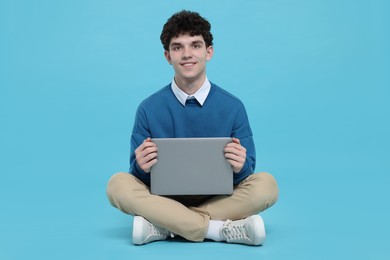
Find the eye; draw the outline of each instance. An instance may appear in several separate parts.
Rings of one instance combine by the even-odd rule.
[[[194,44],[193,47],[195,49],[197,49],[201,47],[200,44]]]
[[[181,48],[181,46],[175,45],[177,46],[172,46],[172,50],[175,51],[179,51]]]

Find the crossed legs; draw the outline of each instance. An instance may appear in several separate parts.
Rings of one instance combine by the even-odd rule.
[[[179,200],[171,198],[151,194],[149,188],[134,176],[128,173],[118,173],[112,176],[107,187],[107,195],[112,205],[125,213],[135,216],[141,216],[154,224],[164,228],[175,234],[179,235],[190,241],[204,241],[210,220],[220,220],[224,221],[228,219],[235,220],[242,219],[262,211],[273,205],[278,200],[278,188],[275,180],[273,176],[265,172],[260,173],[252,174],[235,187],[232,195],[228,196],[206,196],[194,197],[197,201],[191,204],[196,206],[189,206]]]

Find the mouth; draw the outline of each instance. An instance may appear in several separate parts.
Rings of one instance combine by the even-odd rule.
[[[193,68],[191,67],[195,66],[196,62],[186,62],[179,64],[185,68]]]

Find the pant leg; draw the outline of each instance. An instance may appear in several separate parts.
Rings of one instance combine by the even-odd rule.
[[[235,187],[232,196],[216,196],[208,200],[199,206],[190,208],[194,211],[209,215],[211,220],[225,220],[229,219],[234,220],[245,218],[251,215],[256,214],[272,206],[278,200],[278,189],[276,181],[272,175],[264,172],[260,173],[256,173],[249,176]]]
[[[149,221],[189,240],[194,241],[203,241],[207,230],[210,217],[206,214],[202,212],[196,212],[192,210],[175,200],[165,197],[151,194],[149,188],[141,181],[129,173],[117,173],[111,177],[108,183],[107,190],[107,196],[112,205],[125,213],[132,215],[138,215],[144,217]]]

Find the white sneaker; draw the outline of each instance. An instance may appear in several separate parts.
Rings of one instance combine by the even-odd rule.
[[[229,243],[237,243],[251,245],[261,245],[265,240],[266,235],[265,234],[265,230],[264,223],[262,219],[259,215],[254,215],[244,219],[235,221],[227,220],[223,226],[220,230],[221,236]]]
[[[155,225],[151,223],[144,218],[140,216],[135,216],[133,222],[133,243],[137,245],[140,245],[148,243],[154,241],[159,240],[163,240],[167,239],[170,234],[171,233],[167,230],[161,227]]]

